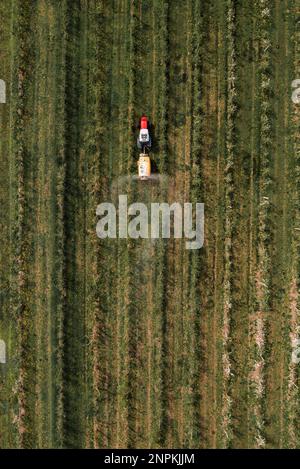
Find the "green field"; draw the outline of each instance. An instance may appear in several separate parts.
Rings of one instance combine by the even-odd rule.
[[[1,0],[0,5],[0,76],[7,84],[7,103],[0,105],[0,339],[6,342],[7,364],[0,364],[0,448],[300,448],[300,365],[292,360],[293,342],[300,334],[300,105],[292,102],[292,81],[300,78],[300,0]],[[132,201],[175,200],[205,203],[205,242],[201,250],[186,250],[183,240],[100,240],[96,234],[96,206],[120,193],[128,194]],[[126,177],[137,173],[136,122],[145,112],[154,124],[154,146],[151,157],[165,183],[145,185]]]

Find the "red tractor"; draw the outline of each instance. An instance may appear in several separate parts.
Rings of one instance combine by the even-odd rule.
[[[151,140],[150,131],[150,124],[148,118],[144,115],[142,115],[142,116],[139,123],[139,135],[137,141],[137,145],[139,150],[140,150],[144,153],[146,153],[146,150],[150,150],[152,142]]]
[[[146,151],[150,151],[152,142],[151,139],[150,130],[149,132],[150,125],[149,121],[145,115],[140,118],[139,127],[138,125],[139,131],[139,135],[137,139],[137,144],[138,148],[141,152],[138,162],[138,172],[140,180],[146,180],[151,178],[151,164],[150,157],[146,153]]]

